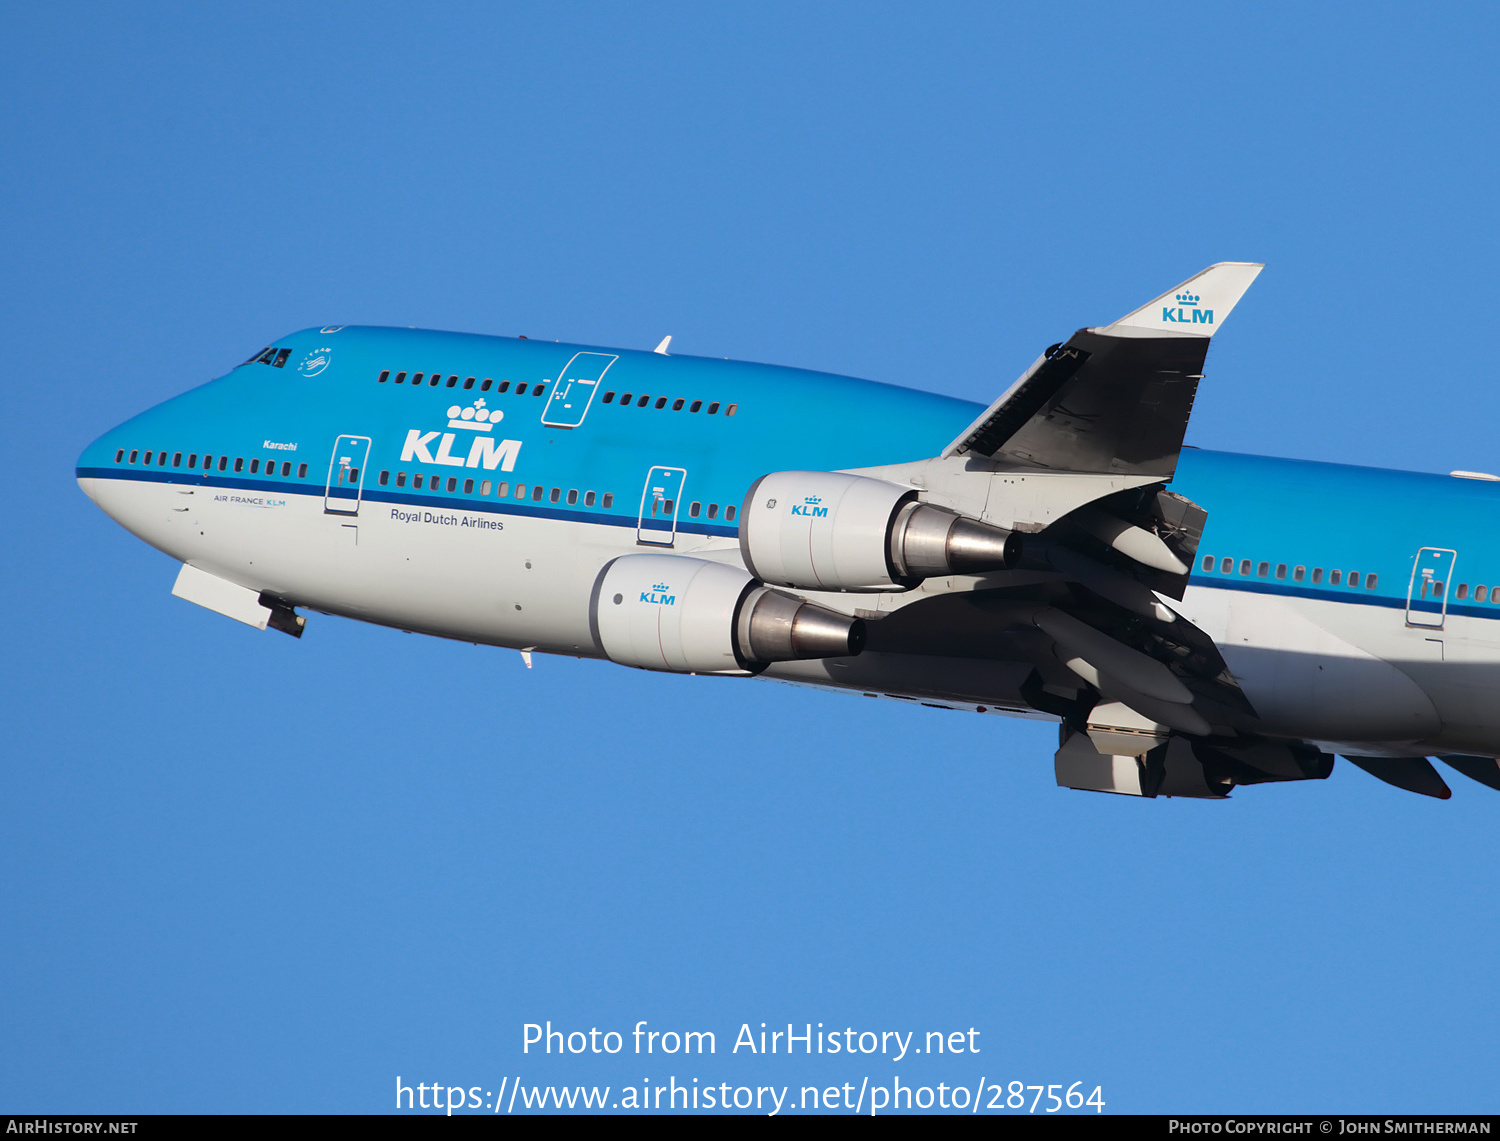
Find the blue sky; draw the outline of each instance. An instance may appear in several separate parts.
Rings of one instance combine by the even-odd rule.
[[[1188,440],[1207,447],[1438,471],[1495,468],[1496,14],[1488,5],[757,5],[9,5],[0,121],[6,509],[0,945],[0,1107],[20,1112],[387,1111],[396,1079],[496,1089],[501,1078],[567,1083],[942,1081],[1085,1082],[1119,1112],[1493,1111],[1496,1050],[1497,796],[1456,776],[1447,804],[1399,793],[1344,763],[1323,784],[1245,789],[1224,805],[1093,796],[1054,788],[1051,728],[761,684],[673,677],[448,643],[314,615],[303,641],[258,633],[170,597],[175,566],[92,508],[71,474],[83,445],[129,415],[220,373],[287,330],[331,323],[387,323],[650,348],[812,367],[988,401],[1044,347],[1082,325],[1109,321],[1215,260],[1268,263],[1212,352]],[[887,1061],[728,1055],[742,1022],[865,1030],[981,1030],[979,1055]],[[523,1023],[716,1031],[720,1053],[706,1060],[523,1056]]]

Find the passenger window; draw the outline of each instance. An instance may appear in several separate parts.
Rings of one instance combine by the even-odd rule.
[[[715,503],[710,503],[708,508],[707,515],[708,519],[713,519],[717,517],[718,509],[718,505]]]
[[[1246,559],[1241,561],[1239,571],[1242,576],[1247,576],[1251,574],[1251,560]]]
[[[1323,568],[1314,568],[1312,575],[1312,582],[1316,584],[1321,583],[1323,576]]]
[[[578,498],[578,494],[576,489],[571,489],[568,491],[566,501],[568,505],[576,505]]]
[[[1476,587],[1475,592],[1475,600],[1478,602],[1485,602],[1487,597],[1487,588],[1484,584]]]
[[[523,500],[527,498],[527,485],[518,483],[515,488],[515,497],[519,500]]]
[[[488,497],[491,492],[492,481],[486,480],[482,481],[479,494],[484,497]]]
[[[700,502],[695,501],[690,504],[689,511],[689,516],[692,518],[697,518],[700,513],[701,506]]]
[[[115,461],[116,463],[120,463],[122,461],[124,454],[124,448],[117,450]]]
[[[1302,582],[1305,577],[1305,566],[1299,565],[1293,569],[1293,577],[1295,581]]]
[[[385,370],[382,370],[378,378],[378,383],[386,383],[389,379],[391,374],[389,369]]]
[[[282,471],[281,473],[283,477],[290,477],[292,464],[289,460],[282,463]]]
[[[459,379],[457,375],[450,375],[447,380],[446,387],[448,388],[452,388],[456,386]]]
[[[521,383],[516,386],[516,395],[526,395],[529,386],[525,383]]]
[[[463,489],[465,495],[470,495],[473,493],[474,485],[474,481],[471,477],[464,481]]]
[[[724,413],[727,417],[731,417],[735,415],[737,410],[737,404],[733,404],[728,405]]]
[[[637,407],[643,408],[647,406],[650,401],[649,395],[642,395],[638,398]]]
[[[307,474],[307,469],[308,465],[305,463],[300,463],[297,474],[299,479],[305,478]]]
[[[1351,587],[1358,587],[1359,585],[1360,576],[1359,572],[1350,572],[1348,576],[1348,585]]]
[[[736,505],[726,505],[724,512],[725,519],[731,521],[735,518],[736,510]]]
[[[585,506],[591,507],[595,505],[596,499],[596,493],[590,489],[585,495]]]
[[[502,380],[496,389],[497,393],[506,393],[510,387],[510,382],[507,380]]]
[[[545,492],[545,488],[541,485],[534,485],[532,492],[532,501],[539,502],[543,499]]]
[[[466,378],[463,386],[465,390],[469,390],[473,388],[476,382],[476,377],[471,376]]]
[[[403,489],[406,485],[406,481],[407,477],[405,472],[398,472],[396,478],[396,486]]]
[[[604,493],[602,502],[602,506],[607,509],[611,508],[613,504],[613,493]]]
[[[544,394],[544,384],[538,383],[533,386],[533,395],[539,397]]]
[[[1233,567],[1233,559],[1226,557],[1221,560],[1220,572],[1225,574],[1232,573]]]
[[[1455,595],[1456,599],[1461,600],[1466,599],[1468,592],[1468,584],[1462,583],[1457,587]]]
[[[1276,578],[1285,580],[1287,574],[1287,564],[1278,564],[1276,571]]]
[[[428,386],[435,387],[439,385],[442,379],[441,374],[435,372],[429,375]]]
[[[244,469],[244,459],[241,457],[236,457],[234,465],[234,471],[237,473],[242,473]]]
[[[145,451],[143,459],[143,463],[148,466],[152,464],[152,462],[154,451]]]
[[[129,462],[133,464],[137,462],[139,455],[139,450],[131,450]]]
[[[616,394],[614,391],[607,391],[602,398],[602,403],[607,404],[612,403]]]
[[[196,467],[197,455],[196,453],[189,454],[187,466],[191,469]]]
[[[164,450],[158,453],[158,466],[163,467],[167,466],[167,454]]]
[[[712,415],[718,413],[720,406],[719,402],[716,401],[709,404],[707,410],[708,414]]]
[[[1260,577],[1266,577],[1269,572],[1269,563],[1264,561],[1259,563],[1257,574]]]
[[[259,465],[260,461],[257,459],[252,459],[250,466],[250,474],[257,474],[259,470]]]
[[[413,485],[414,489],[422,489],[424,486],[424,476],[420,473],[414,473],[413,478]]]
[[[552,487],[550,495],[550,502],[555,503],[559,502],[561,495],[560,488],[556,487]]]
[[[1365,580],[1365,585],[1366,589],[1373,590],[1376,586],[1376,574],[1367,574]]]
[[[667,397],[659,397],[656,401],[654,406],[657,411],[665,407],[667,403]]]
[[[389,478],[389,473],[387,470],[383,470],[379,473],[378,480],[378,484],[381,486],[387,486]]]
[[[422,384],[425,374],[422,372],[417,372],[413,374],[411,382],[414,386]]]
[[[457,487],[457,477],[449,477],[447,481],[447,491],[451,493],[456,491]]]
[[[1442,598],[1444,593],[1445,583],[1441,580],[1435,580],[1433,584],[1433,598]]]
[[[404,370],[397,373],[394,384],[403,384],[407,378],[407,374]]]
[[[1335,569],[1330,571],[1329,582],[1333,585],[1339,585],[1341,582],[1341,571]]]
[[[491,389],[493,382],[492,378],[485,378],[479,389],[483,392],[487,392]]]
[[[183,453],[178,452],[174,453],[172,466],[175,468],[182,466]]]
[[[1202,569],[1205,571],[1212,571],[1215,561],[1213,556],[1204,556],[1202,563]]]
[[[509,494],[509,486],[508,482],[502,482],[497,485],[495,494],[500,498],[506,498]]]
[[[681,411],[685,404],[685,399],[679,398],[672,403],[672,411]]]
[[[702,400],[694,400],[689,408],[690,413],[696,413],[700,411],[703,405]]]
[[[621,406],[629,406],[633,399],[633,394],[628,392],[621,397]]]

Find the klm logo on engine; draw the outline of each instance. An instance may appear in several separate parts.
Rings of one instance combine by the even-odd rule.
[[[456,432],[409,430],[402,450],[401,461],[470,468],[483,467],[487,470],[513,471],[521,446],[518,440],[495,440],[490,434],[503,418],[502,410],[486,410],[486,400],[479,398],[467,409],[454,404],[447,409],[448,427],[474,433],[467,456],[450,454],[458,436]],[[429,450],[434,441],[438,441],[435,453]]]
[[[807,496],[801,504],[796,504],[792,506],[790,514],[818,518],[826,517],[828,513],[828,508],[820,506],[822,497],[816,496]]]
[[[1189,293],[1180,293],[1175,296],[1176,305],[1163,308],[1162,320],[1166,322],[1201,324],[1211,325],[1215,322],[1213,310],[1200,308],[1201,296]]]
[[[646,603],[667,606],[675,605],[675,595],[665,593],[671,589],[667,584],[654,584],[650,589],[641,591],[639,600]]]

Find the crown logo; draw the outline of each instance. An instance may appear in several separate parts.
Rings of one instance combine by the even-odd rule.
[[[664,592],[669,590],[671,588],[666,584],[658,583],[653,585],[651,589],[656,592]]]
[[[1187,305],[1196,306],[1201,299],[1200,295],[1189,293],[1180,293],[1176,295],[1176,301],[1181,305]]]
[[[488,432],[493,430],[493,425],[500,422],[503,417],[503,411],[499,409],[487,410],[484,398],[478,398],[471,407],[451,406],[447,411],[449,428]]]
[[[804,502],[807,505],[817,505],[821,503],[821,497],[815,495],[811,496],[805,497]]]

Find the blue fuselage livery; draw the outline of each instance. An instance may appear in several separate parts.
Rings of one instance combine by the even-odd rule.
[[[182,563],[176,594],[255,626],[301,635],[299,608],[519,650],[598,657],[642,668],[772,678],[987,713],[1058,721],[1058,783],[1109,792],[1221,797],[1236,785],[1327,776],[1336,751],[1399,787],[1446,796],[1430,755],[1494,785],[1500,744],[1500,482],[1195,450],[1180,443],[1208,334],[1234,303],[1213,269],[1191,289],[1056,347],[991,408],[910,389],[783,367],[592,346],[392,328],[329,327],[292,334],[225,375],[129,420],[86,447],[76,471],[85,493],[126,528]],[[1168,327],[1198,322],[1197,342]],[[1189,386],[1180,413],[1170,383]]]

